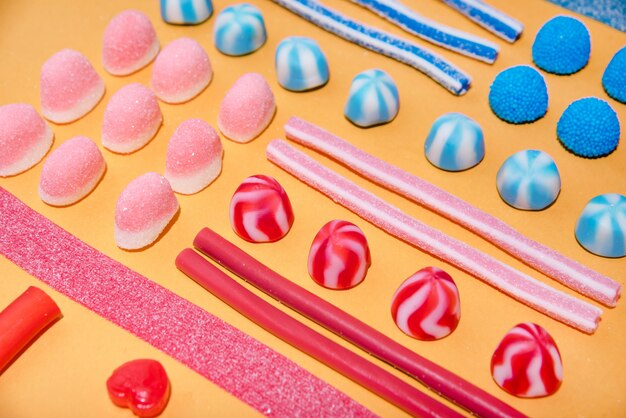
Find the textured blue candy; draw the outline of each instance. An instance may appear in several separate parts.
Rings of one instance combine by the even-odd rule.
[[[515,208],[526,210],[541,210],[552,204],[559,194],[561,186],[560,174],[554,161],[547,153],[537,150],[523,150],[509,157],[502,165],[497,174],[496,181],[498,192],[504,201]]]
[[[616,53],[608,65],[603,75],[602,80],[603,86],[608,95],[619,102],[626,103],[626,46]]]
[[[215,21],[214,32],[214,41],[218,50],[227,55],[239,56],[248,54],[255,51],[265,43],[267,36],[264,20],[260,10],[254,6],[246,3],[231,5],[222,10]]]
[[[517,40],[521,34],[523,28],[517,24],[513,26],[510,25],[496,16],[485,12],[479,7],[475,7],[473,3],[466,0],[442,0],[447,4],[451,5],[460,12],[467,16],[484,27],[499,35],[510,42]],[[482,0],[478,0],[480,3]]]
[[[489,98],[489,103],[492,110],[497,116],[507,122],[517,124],[533,122],[546,114],[548,106],[548,95],[546,83],[539,72],[528,66],[516,66],[507,69],[498,74],[490,87]]]
[[[213,11],[213,8],[211,0],[160,0],[160,10],[162,19],[168,23],[174,24],[193,25],[198,24],[208,19],[211,15]]]
[[[289,90],[296,91],[304,91],[319,87],[327,83],[329,78],[329,70],[326,58],[319,46],[312,38],[292,36],[284,39],[278,46],[276,50],[275,61],[275,65],[278,81],[281,86]]]
[[[345,106],[344,111],[345,116],[352,122],[358,126],[365,127],[386,123],[394,119],[397,114],[399,107],[399,96],[397,87],[393,79],[384,71],[377,69],[371,69],[358,74],[352,81],[348,100]]]
[[[591,44],[589,32],[583,23],[577,19],[567,16],[556,16],[544,24],[537,34],[532,47],[532,54],[533,60],[538,67],[548,72],[560,75],[566,75],[576,73],[588,64],[591,48]]]
[[[583,210],[577,222],[575,230],[576,239],[584,248],[593,253],[601,256],[610,257],[622,257],[626,255],[626,197],[620,194],[615,194],[611,193],[597,196],[590,200]]]
[[[606,101],[593,97],[588,97],[573,102],[563,113],[557,124],[557,135],[563,146],[577,156],[593,158],[607,155],[614,151],[619,143],[620,133],[620,124],[616,113]]]
[[[476,165],[484,158],[485,150],[483,133],[479,124],[465,115],[458,113],[448,113],[439,117],[433,124],[425,142],[425,156],[433,165],[444,170],[453,171],[465,170]]]

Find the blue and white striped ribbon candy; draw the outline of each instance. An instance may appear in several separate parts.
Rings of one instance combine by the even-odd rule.
[[[435,166],[447,171],[463,171],[476,165],[484,158],[485,152],[484,137],[480,125],[465,115],[458,113],[448,113],[439,117],[433,124],[425,142],[425,156]]]
[[[171,24],[193,25],[198,24],[208,19],[211,15],[213,11],[213,8],[211,0],[160,0],[160,6],[161,16],[164,21]]]
[[[398,112],[399,106],[399,96],[397,87],[393,79],[384,71],[377,69],[370,69],[358,74],[352,81],[348,99],[344,109],[344,114],[350,121],[359,126],[366,127],[386,123],[394,119]]]
[[[577,222],[575,230],[576,239],[584,248],[593,253],[602,256],[615,258],[626,256],[626,196],[614,193],[610,193],[597,196],[590,200],[583,210]]]
[[[278,46],[276,50],[275,61],[275,67],[279,84],[288,90],[297,91],[305,91],[319,87],[327,83],[329,79],[329,70],[327,60],[319,45],[312,38],[293,36],[284,39]]]
[[[523,31],[523,24],[489,5],[482,0],[441,0],[479,25],[505,40],[513,42],[519,38]]]
[[[261,47],[265,42],[267,37],[264,20],[261,11],[253,5],[245,3],[241,3],[227,7],[220,12],[216,19],[214,29],[214,42],[218,50],[225,54],[236,56],[245,55],[255,51]]]

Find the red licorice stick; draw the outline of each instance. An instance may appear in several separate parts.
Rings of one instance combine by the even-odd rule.
[[[197,234],[193,245],[200,251],[243,279],[287,306],[373,355],[415,378],[431,389],[474,414],[483,417],[520,417],[525,416],[510,406],[453,373],[408,349],[361,321],[335,306],[278,274],[209,228],[204,228]]]
[[[428,417],[461,417],[458,413],[414,388],[403,381],[296,320],[254,294],[236,282],[192,249],[184,249],[176,259],[176,266],[187,275],[203,287],[246,317],[269,332],[347,377],[407,412],[415,416]]]
[[[37,336],[48,326],[56,320],[61,317],[61,311],[52,299],[41,289],[31,286],[0,313],[0,371],[1,371]]]

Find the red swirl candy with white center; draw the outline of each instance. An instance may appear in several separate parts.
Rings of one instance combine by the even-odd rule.
[[[562,381],[563,375],[563,368],[560,354],[555,342],[545,329],[533,323],[521,323],[510,330],[504,337],[494,352],[491,362],[491,372],[496,383],[507,392],[515,396],[527,398],[536,398],[551,395],[557,391]]]
[[[294,219],[293,211],[288,197],[282,186],[274,178],[264,175],[255,175],[245,179],[236,190],[231,200],[230,209],[230,221],[235,232],[242,238],[251,242],[275,242],[285,236],[292,226]]]
[[[333,220],[324,225],[316,235],[311,246],[308,259],[308,270],[310,275],[318,284],[327,288],[341,290],[352,288],[362,282],[371,263],[369,247],[366,239],[361,229],[352,223],[341,220]]]
[[[456,328],[460,319],[460,300],[457,287],[451,276],[441,269],[434,267],[427,267],[418,271],[401,284],[392,298],[391,312],[394,320],[399,328],[408,335],[417,339],[430,341],[440,339],[452,333]]]

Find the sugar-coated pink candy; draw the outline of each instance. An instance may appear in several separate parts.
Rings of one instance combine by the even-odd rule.
[[[314,238],[308,257],[308,270],[311,277],[320,285],[332,289],[349,289],[362,282],[371,264],[371,258],[368,243],[361,229],[348,221],[338,220],[333,220],[324,225]]]
[[[215,129],[206,122],[199,119],[189,119],[179,125],[170,139],[167,149],[165,175],[175,192],[183,194],[193,194],[208,186],[221,173],[223,149],[220,139]]]
[[[155,241],[171,221],[178,210],[179,205],[175,195],[167,179],[157,173],[149,172],[131,181],[122,192],[117,201],[115,212],[115,241],[120,248],[132,250],[146,247]]]
[[[166,103],[180,103],[188,101],[200,93],[209,83],[212,77],[212,67],[207,54],[200,44],[191,38],[179,38],[166,45],[158,55],[153,66],[151,83],[156,95]]]
[[[507,392],[515,396],[526,398],[534,398],[547,396],[556,392],[560,386],[563,378],[563,366],[559,351],[554,340],[545,329],[535,323],[521,323],[509,330],[496,349],[491,360],[491,373],[496,383]]]
[[[230,217],[231,225],[236,233],[242,238],[251,242],[271,242],[279,240],[287,234],[293,224],[294,216],[291,204],[285,190],[274,178],[263,175],[256,175],[246,178],[235,191],[230,204]]]
[[[8,104],[0,107],[0,177],[12,176],[28,170],[40,161],[51,147],[53,140],[53,132],[43,119],[31,105],[25,104]]]
[[[44,117],[49,120],[56,123],[68,123],[78,119],[85,115],[95,107],[104,94],[105,88],[104,82],[84,55],[77,51],[69,49],[63,49],[52,56],[43,64],[40,77],[40,92],[41,110]]]
[[[110,99],[105,110],[102,127],[102,143],[107,149],[119,153],[131,153],[143,147],[154,137],[162,122],[162,114],[156,96],[150,89],[139,83],[132,83],[121,88]]]
[[[427,267],[418,271],[401,284],[392,298],[391,312],[394,320],[399,328],[408,335],[418,339],[427,341],[440,339],[447,336],[456,329],[460,319],[460,300],[457,287],[451,276],[441,269],[434,267]]]
[[[275,112],[276,106],[273,92],[263,76],[256,73],[247,73],[237,79],[225,96],[220,106],[218,117],[218,128],[228,138],[234,141],[242,143],[248,142],[260,135],[270,123]]]
[[[112,18],[105,29],[103,39],[103,63],[105,70],[114,75],[128,75],[144,67],[154,59],[158,52],[160,44],[153,26],[148,17],[142,12],[135,10],[124,10]]]
[[[80,200],[91,192],[96,186],[105,172],[106,163],[97,145],[89,138],[82,136],[76,136],[64,142],[46,159],[40,178],[39,187],[39,195],[45,203],[55,206],[64,206],[72,204]]]

